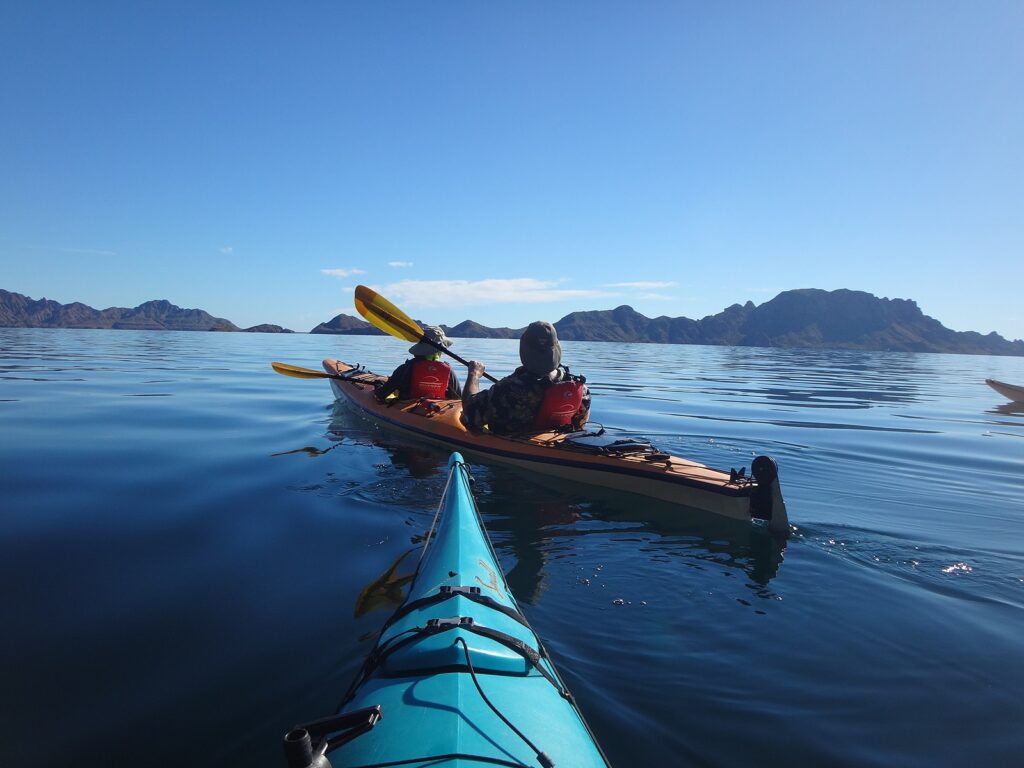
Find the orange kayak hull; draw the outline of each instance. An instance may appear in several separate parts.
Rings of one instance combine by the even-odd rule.
[[[341,377],[329,380],[336,398],[348,402],[373,421],[421,440],[461,451],[475,459],[495,461],[551,476],[639,495],[744,521],[764,516],[764,505],[771,506],[769,527],[773,529],[789,528],[773,460],[761,457],[772,466],[771,477],[754,479],[749,472],[742,477],[683,458],[664,454],[607,455],[582,451],[574,446],[565,432],[543,432],[511,437],[471,430],[461,422],[462,404],[457,400],[379,402],[374,393],[374,385],[386,378],[337,360],[324,359],[323,370]]]

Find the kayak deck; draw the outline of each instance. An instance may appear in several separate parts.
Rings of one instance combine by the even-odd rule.
[[[374,393],[374,385],[385,378],[334,359],[324,359],[324,371],[339,376],[330,380],[336,399],[350,402],[371,419],[426,441],[461,450],[475,458],[498,461],[543,474],[642,495],[744,521],[757,517],[770,519],[772,530],[788,530],[788,519],[772,461],[766,457],[755,460],[752,469],[771,465],[762,478],[726,472],[680,457],[642,451],[608,454],[588,452],[575,447],[568,433],[551,431],[513,437],[469,430],[462,422],[462,402],[457,400],[379,402]]]

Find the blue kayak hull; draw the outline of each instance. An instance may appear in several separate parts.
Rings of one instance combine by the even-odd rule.
[[[342,713],[380,705],[382,718],[373,728],[327,756],[335,768],[389,764],[416,766],[452,766],[511,765],[538,766],[538,750],[561,768],[609,765],[539,640],[521,614],[479,520],[462,457],[456,452],[449,462],[449,478],[434,535],[428,541],[407,599],[385,626],[342,708]]]

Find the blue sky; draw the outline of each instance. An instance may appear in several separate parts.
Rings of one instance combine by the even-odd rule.
[[[793,287],[848,288],[915,301],[949,328],[1024,337],[1024,6],[1019,2],[685,2],[95,3],[35,1],[0,5],[0,289],[103,308],[163,298],[247,325],[268,322],[303,331],[352,308],[352,286],[370,284],[419,320],[453,324],[465,319],[512,327],[578,310],[630,305],[647,315],[704,317],[739,301],[761,303]]]

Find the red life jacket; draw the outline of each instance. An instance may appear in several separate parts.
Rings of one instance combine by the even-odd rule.
[[[581,407],[583,401],[585,388],[583,382],[576,380],[569,380],[552,384],[545,392],[544,397],[534,419],[533,428],[539,430],[560,427],[570,424],[573,417]]]
[[[409,399],[417,399],[424,397],[431,399],[444,399],[450,378],[451,370],[450,366],[443,362],[416,358],[413,362],[410,383]]]

